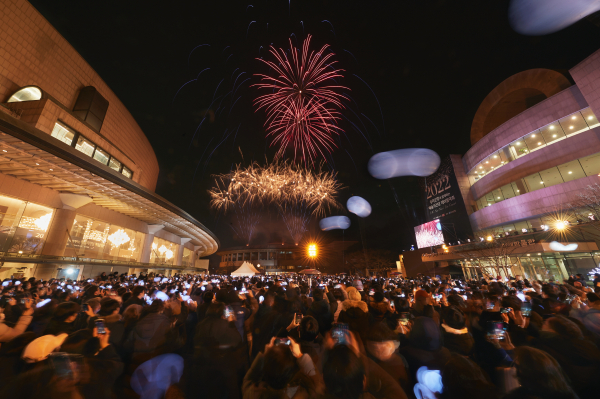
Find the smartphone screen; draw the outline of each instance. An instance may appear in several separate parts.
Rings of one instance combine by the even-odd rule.
[[[259,303],[263,303],[264,299],[264,296],[259,296]]]
[[[487,310],[491,310],[494,309],[495,305],[495,302],[493,301],[487,301],[486,304],[486,308]]]
[[[225,308],[224,315],[227,320],[233,313],[233,311],[231,307],[230,306],[226,306]]]
[[[503,322],[489,321],[487,323],[487,335],[489,338],[502,340],[505,339],[505,333],[504,324]]]
[[[89,311],[89,305],[87,304],[83,304],[82,306],[82,310],[85,312]]]
[[[106,334],[105,324],[104,323],[104,319],[96,319],[95,321],[95,325],[97,329],[97,333],[100,334]]]
[[[531,315],[531,313],[532,307],[530,302],[524,302],[521,307],[521,309],[523,317],[530,317]]]
[[[349,330],[347,324],[341,323],[335,323],[332,329],[331,334],[332,337],[334,341],[338,344],[343,345],[347,344],[347,334]]]
[[[303,317],[303,315],[298,313],[296,313],[295,316],[295,323],[298,324],[300,323]]]
[[[401,312],[400,315],[399,321],[401,325],[408,325],[409,321],[409,313],[407,312]]]
[[[291,343],[291,341],[289,339],[285,338],[278,338],[275,340],[275,344],[278,345],[288,345],[288,347]]]

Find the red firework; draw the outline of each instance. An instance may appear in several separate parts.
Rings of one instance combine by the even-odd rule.
[[[337,78],[342,77],[341,70],[335,68],[332,51],[325,53],[329,46],[325,45],[317,52],[309,51],[310,34],[305,40],[300,54],[290,41],[290,59],[283,49],[270,48],[270,53],[275,57],[276,62],[261,60],[278,76],[256,75],[261,77],[261,83],[255,85],[262,89],[268,89],[271,93],[262,95],[255,100],[257,111],[264,108],[267,114],[265,125],[267,129],[267,136],[274,136],[271,145],[279,144],[278,157],[282,157],[289,145],[293,146],[295,159],[299,153],[306,163],[312,163],[319,154],[325,158],[324,151],[331,152],[335,146],[334,137],[342,130],[337,124],[340,114],[339,110],[344,108],[342,100],[347,98],[336,91],[347,87],[330,84]]]

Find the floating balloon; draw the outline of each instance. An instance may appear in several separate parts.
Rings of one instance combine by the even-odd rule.
[[[590,14],[600,10],[600,1],[594,0],[512,0],[509,7],[509,20],[511,25],[516,32],[526,35],[543,35],[555,32],[565,28],[571,25]]]
[[[352,196],[354,197],[349,198],[347,202],[347,207],[349,211],[355,214],[360,217],[365,217],[369,216],[372,210],[371,206],[366,200],[361,197],[357,196]]]
[[[556,241],[552,241],[549,245],[550,249],[557,252],[571,251],[575,251],[578,247],[578,244],[574,243],[565,245]]]
[[[328,217],[320,220],[319,225],[322,231],[327,231],[336,229],[340,229],[344,230],[350,227],[351,223],[350,219],[345,216],[331,216],[333,217]]]
[[[433,174],[438,168],[441,162],[439,155],[432,150],[419,148],[411,148],[407,149],[402,149],[379,153],[371,157],[368,163],[368,169],[370,174],[377,179],[387,179],[400,176],[417,176],[424,177]]]

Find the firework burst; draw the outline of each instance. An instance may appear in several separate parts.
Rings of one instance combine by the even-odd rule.
[[[244,168],[239,165],[229,173],[216,176],[215,185],[209,192],[211,196],[211,206],[216,210],[240,212],[250,205],[255,210],[258,203],[265,207],[274,206],[282,218],[294,242],[298,243],[306,231],[310,215],[322,215],[341,206],[335,198],[341,187],[337,180],[335,172],[323,172],[319,169],[308,169],[285,162],[276,162],[264,167],[254,164]]]
[[[258,110],[264,109],[267,115],[265,125],[269,136],[273,137],[271,145],[280,145],[276,157],[283,157],[289,145],[294,149],[294,159],[301,157],[306,164],[313,164],[320,154],[325,159],[325,152],[330,153],[335,146],[334,137],[343,131],[338,125],[340,110],[344,108],[343,100],[348,99],[338,91],[349,88],[335,84],[335,79],[342,77],[343,70],[335,68],[334,53],[329,50],[329,46],[325,45],[317,52],[309,50],[311,35],[304,40],[301,52],[290,43],[290,57],[285,50],[271,47],[270,51],[276,62],[258,59],[268,66],[274,76],[259,74],[262,82],[254,85],[260,89],[267,90],[271,93],[259,96],[254,102]]]

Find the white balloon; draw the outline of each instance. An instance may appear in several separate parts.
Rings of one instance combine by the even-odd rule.
[[[556,241],[552,241],[549,245],[550,249],[557,252],[571,251],[575,251],[578,247],[578,244],[574,243],[565,245]]]
[[[600,1],[596,0],[512,0],[509,7],[509,20],[511,25],[516,32],[526,35],[543,35],[555,32],[565,28],[571,25],[590,14],[600,10]]]
[[[322,231],[327,231],[336,229],[340,229],[344,230],[350,227],[351,223],[350,219],[345,216],[332,216],[320,220],[319,225]]]
[[[419,148],[411,148],[407,149],[402,149],[379,153],[371,157],[368,163],[368,169],[370,174],[377,179],[387,179],[400,176],[417,176],[424,177],[433,174],[438,168],[441,162],[439,155],[434,150]]]
[[[360,217],[365,217],[369,216],[372,210],[371,206],[366,200],[361,197],[357,196],[352,196],[354,197],[349,198],[347,202],[347,207],[349,211],[355,214]]]

